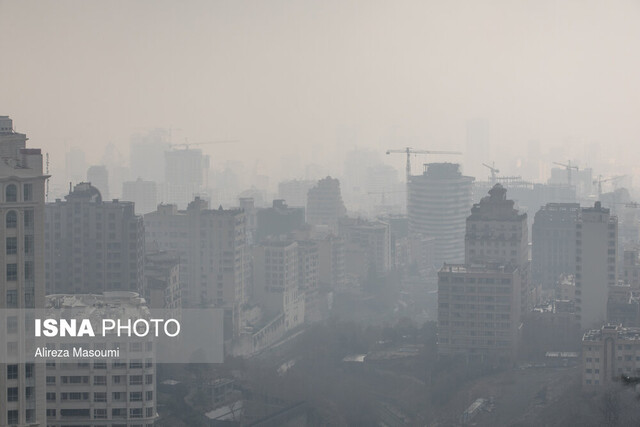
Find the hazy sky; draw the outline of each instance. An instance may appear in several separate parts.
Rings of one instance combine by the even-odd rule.
[[[208,147],[214,166],[223,159],[244,158],[250,166],[258,159],[263,173],[289,174],[281,169],[282,157],[325,164],[336,171],[344,150],[359,146],[381,150],[407,144],[426,149],[463,149],[466,119],[477,117],[489,118],[494,156],[507,174],[514,157],[527,155],[527,140],[538,139],[543,152],[563,146],[562,158],[586,159],[582,144],[604,143],[600,156],[630,165],[638,155],[640,99],[640,1],[270,1],[67,1],[41,2],[0,0],[0,114],[11,115],[18,130],[28,134],[33,145],[51,152],[53,164],[64,168],[63,151],[72,146],[91,147],[90,161],[97,161],[110,141],[127,156],[130,134],[157,127],[173,127],[175,140],[205,141],[224,138],[238,138],[241,143]],[[403,159],[398,155],[391,163],[402,169]]]

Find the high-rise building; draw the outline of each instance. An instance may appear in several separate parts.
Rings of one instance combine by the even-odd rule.
[[[522,312],[528,311],[535,303],[531,294],[529,271],[530,273],[528,242],[528,233],[527,214],[518,212],[514,207],[514,201],[506,199],[507,190],[498,182],[489,192],[489,196],[482,198],[480,202],[472,206],[471,213],[466,222],[465,249],[465,263],[469,265],[480,264],[517,265],[520,277]]]
[[[0,278],[0,309],[44,308],[45,302],[44,258],[44,224],[45,182],[47,178],[43,173],[43,161],[41,149],[26,149],[26,135],[14,132],[12,120],[7,116],[0,116],[0,208],[4,246]],[[2,327],[0,350],[4,363],[0,364],[0,426],[24,426],[45,425],[45,376],[43,364],[21,363],[19,356],[27,336],[24,322],[15,322],[11,328],[8,320]]]
[[[445,264],[438,273],[438,353],[442,356],[460,355],[471,361],[491,361],[502,364],[506,364],[515,360],[517,349],[518,329],[520,325],[521,307],[520,275],[517,265],[481,265]]]
[[[281,182],[278,185],[278,198],[287,201],[288,205],[292,207],[299,207],[306,208],[307,198],[308,191],[316,185],[317,181],[309,180],[290,180]]]
[[[143,295],[149,308],[154,309],[167,309],[170,313],[175,311],[176,315],[169,316],[172,318],[179,318],[177,314],[179,313],[182,307],[180,281],[180,258],[177,252],[171,251],[148,250],[145,254],[144,281],[144,291]]]
[[[272,208],[261,209],[257,211],[257,241],[259,242],[271,236],[275,236],[284,235],[297,229],[302,228],[305,224],[305,215],[304,208],[292,208],[287,205],[284,200],[274,200]]]
[[[419,234],[435,238],[435,263],[440,266],[443,262],[452,263],[460,263],[464,261],[465,222],[472,205],[472,183],[474,178],[462,175],[458,164],[446,163],[426,163],[423,175],[411,176],[408,186],[408,207],[409,229],[410,236]]]
[[[365,279],[370,275],[381,275],[389,271],[391,267],[391,255],[390,232],[389,224],[381,221],[370,221],[362,219],[348,218],[342,218],[339,224],[339,233],[344,239],[346,243],[346,265],[348,274],[357,276],[360,280]]]
[[[79,183],[63,201],[59,199],[46,205],[45,214],[45,272],[47,293],[98,293],[121,290],[140,292],[143,284],[144,250],[144,227],[142,217],[135,215],[133,203],[115,200],[110,202],[103,201],[99,189],[88,183]]]
[[[543,289],[552,289],[561,275],[574,275],[576,263],[576,241],[575,237],[576,225],[580,210],[579,203],[548,203],[539,210],[535,215],[532,227],[532,282],[541,285]]]
[[[127,342],[103,342],[94,342],[89,350],[95,351],[119,349],[119,358],[103,358],[90,361],[85,359],[63,360],[48,360],[46,366],[46,378],[47,426],[58,427],[100,426],[104,425],[130,427],[140,426],[151,427],[157,417],[156,394],[155,344],[153,334]],[[101,319],[114,317],[127,319],[150,318],[150,313],[142,298],[133,292],[108,292],[101,295],[51,295],[47,297],[47,318],[92,319],[93,330],[99,330]],[[61,349],[64,344],[48,343],[48,349]]]
[[[130,143],[130,168],[132,172],[146,180],[158,183],[164,181],[165,155],[165,151],[169,151],[171,136],[170,131],[165,129],[157,129],[149,131],[145,134],[139,134],[132,136]]]
[[[624,250],[624,255],[622,269],[622,276],[621,280],[630,285],[635,289],[640,289],[640,248],[634,247]]]
[[[143,215],[147,213],[155,211],[157,207],[157,187],[155,182],[151,181],[145,181],[139,178],[135,181],[123,182],[122,196],[123,200],[134,202],[135,213],[138,215]]]
[[[241,307],[248,301],[248,290],[247,286],[250,275],[250,260],[246,240],[246,220],[244,212],[239,209],[209,209],[205,201],[197,198],[188,205],[187,210],[178,210],[176,205],[159,205],[157,211],[144,215],[147,246],[155,249],[177,251],[180,257],[180,274],[182,285],[182,302],[184,307],[190,308],[206,306],[225,308],[225,327],[227,339],[240,333],[242,321]]]
[[[272,240],[263,242],[253,249],[253,272],[256,300],[266,312],[269,320],[283,313],[285,330],[293,329],[304,322],[305,302],[304,293],[299,286],[299,260],[298,243],[293,241],[286,241]]]
[[[581,208],[576,227],[576,271],[575,275],[576,291],[576,313],[583,329],[602,326],[606,319],[608,288],[617,284],[617,217],[610,215],[609,209],[602,208],[600,202],[596,202],[594,208]]]
[[[106,166],[102,165],[95,165],[89,167],[87,171],[87,182],[89,183],[99,190],[102,197],[106,200],[108,200],[110,195],[109,190],[109,175]]]
[[[208,184],[209,164],[210,166],[209,156],[203,155],[202,150],[185,148],[187,149],[165,151],[165,184],[166,188],[164,200],[170,203],[175,203],[181,208],[186,207],[189,202],[195,197],[206,191]]]
[[[319,180],[315,186],[309,190],[307,198],[307,222],[312,225],[316,225],[327,226],[330,231],[337,232],[339,218],[346,216],[346,209],[342,199],[339,180],[329,177]]]

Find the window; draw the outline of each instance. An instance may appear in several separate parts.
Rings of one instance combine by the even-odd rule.
[[[17,188],[15,184],[8,184],[5,190],[5,201],[8,202],[16,202],[17,200]]]
[[[106,376],[94,376],[94,385],[106,385]]]
[[[15,237],[7,237],[6,240],[6,254],[9,255],[13,255],[17,253],[17,238]]]
[[[15,290],[8,290],[6,293],[6,304],[7,308],[17,308],[18,304],[17,297],[17,291]]]
[[[24,239],[24,253],[27,254],[32,254],[34,249],[34,236],[32,235],[26,235]]]
[[[132,385],[142,385],[142,375],[131,375],[129,379],[129,384]]]
[[[149,375],[145,375],[145,384],[149,385],[152,384],[153,384],[153,375],[151,374],[147,374]]]
[[[46,416],[49,417],[55,418],[56,416],[56,409],[47,409],[46,412]]]
[[[33,274],[34,270],[33,263],[32,261],[25,261],[24,266],[24,270],[25,280],[28,281],[33,280]]]
[[[106,419],[107,417],[107,410],[105,409],[94,409],[94,419]]]
[[[153,399],[153,391],[147,391],[145,396],[145,400],[148,401],[154,400]]]
[[[106,392],[95,392],[94,395],[94,402],[106,402]]]
[[[17,316],[8,316],[7,319],[6,330],[8,334],[13,334],[17,333],[18,327],[18,323]]]
[[[17,226],[17,215],[16,211],[9,211],[6,215],[6,228],[9,229],[16,228]]]
[[[7,365],[7,379],[17,379],[18,377],[18,365],[14,365],[16,364],[12,365]]]
[[[46,379],[46,384],[48,385],[52,385],[56,384],[56,377],[54,376],[47,376]]]
[[[18,387],[10,387],[8,388],[7,389],[7,401],[9,402],[13,402],[18,401]]]
[[[16,281],[17,279],[17,264],[13,263],[6,265],[6,280],[9,281]]]
[[[135,402],[142,401],[142,392],[130,392],[129,395],[129,401],[131,402]]]
[[[33,377],[34,369],[34,363],[27,363],[25,366],[25,376],[26,378],[30,378]]]
[[[146,413],[146,417],[150,418],[154,416],[153,410],[155,409],[153,407],[149,407],[145,409]]]
[[[7,420],[8,424],[12,425],[13,424],[18,424],[18,410],[11,410],[7,411]]]
[[[32,201],[33,197],[33,184],[23,184],[23,200],[26,201]]]
[[[25,228],[33,228],[34,224],[34,211],[30,209],[28,209],[24,211],[24,224]]]
[[[129,413],[129,417],[132,418],[142,418],[142,408],[130,408]]]

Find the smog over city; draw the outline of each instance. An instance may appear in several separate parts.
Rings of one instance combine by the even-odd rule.
[[[640,3],[636,1],[334,1],[102,0],[41,2],[0,0],[0,267],[0,426],[184,427],[193,426],[627,426],[640,424],[640,78]]]

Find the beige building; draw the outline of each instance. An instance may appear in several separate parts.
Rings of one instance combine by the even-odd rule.
[[[43,158],[40,149],[26,149],[26,135],[14,132],[12,120],[7,116],[0,116],[0,206],[2,245],[2,261],[0,268],[0,309],[43,308],[45,299],[44,254],[44,222],[45,182],[47,178],[43,173]],[[0,372],[0,426],[45,426],[44,364],[21,363],[20,354],[27,336],[23,322],[9,319],[2,326],[0,348],[2,362]]]
[[[611,384],[623,376],[640,377],[640,328],[628,328],[617,325],[607,324],[598,329],[589,330],[584,335],[582,341],[582,359],[583,363],[582,382],[583,387],[597,387]]]
[[[445,264],[438,273],[438,352],[440,356],[462,355],[471,361],[494,361],[502,364],[514,361],[517,353],[518,328],[520,324],[520,282],[521,276],[516,265],[501,266],[497,265],[481,265]]]

